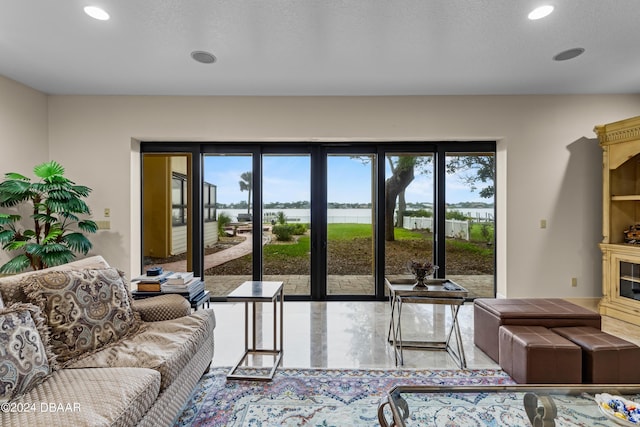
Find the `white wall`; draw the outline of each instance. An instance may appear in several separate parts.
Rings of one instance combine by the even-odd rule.
[[[640,95],[614,95],[610,96],[485,96],[415,97],[187,97],[99,96],[49,96],[49,149],[51,158],[63,162],[71,178],[94,189],[89,202],[97,219],[102,221],[104,208],[111,208],[111,230],[100,231],[94,239],[95,253],[102,253],[113,265],[137,275],[140,262],[139,140],[211,141],[318,140],[498,140],[497,188],[498,292],[508,297],[536,296],[590,297],[600,295],[601,258],[597,245],[601,238],[601,168],[600,151],[593,130],[594,125],[615,121],[640,114]],[[578,277],[578,288],[570,288],[570,277]],[[547,219],[548,229],[539,229],[540,219]]]
[[[16,82],[0,76],[0,178],[4,180],[4,174],[8,172],[16,172],[33,178],[33,170],[34,166],[49,160],[48,133],[48,100],[46,95]],[[11,259],[4,251],[0,251],[0,265]],[[31,212],[21,210],[20,214],[27,217]]]

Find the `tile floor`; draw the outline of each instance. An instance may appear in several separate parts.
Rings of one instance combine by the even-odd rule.
[[[388,302],[302,302],[286,301],[284,305],[284,348],[282,367],[357,368],[392,368],[396,366],[393,350],[387,342],[390,309]],[[214,366],[233,366],[244,352],[244,303],[210,303],[216,315]],[[405,305],[403,309],[403,335],[405,339],[442,340],[451,318],[448,306],[415,305]],[[473,344],[473,303],[467,303],[460,308],[459,319],[468,368],[495,368],[500,367]],[[445,351],[404,350],[404,368],[458,368],[456,363]],[[261,339],[269,345],[273,342],[273,304],[258,304],[258,343]],[[603,330],[640,344],[640,328],[609,318],[603,318]],[[593,305],[593,302],[573,301],[586,306]],[[268,365],[270,360],[261,362]]]

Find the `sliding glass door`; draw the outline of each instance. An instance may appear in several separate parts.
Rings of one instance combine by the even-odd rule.
[[[310,262],[311,258],[311,193],[310,154],[262,154],[262,238],[263,242],[262,275],[264,280],[283,282],[286,296],[304,296],[309,297],[311,290]]]
[[[385,277],[394,280],[406,278],[409,273],[407,265],[410,261],[431,262],[437,265],[434,252],[434,238],[436,230],[434,199],[435,188],[434,183],[434,153],[429,153],[394,152],[385,154],[385,187],[384,191],[385,209],[384,239],[385,257]]]
[[[495,143],[406,143],[340,144],[310,143],[301,144],[143,143],[143,246],[145,266],[157,264],[178,270],[192,270],[203,277],[212,297],[221,299],[245,280],[283,280],[287,299],[384,299],[384,276],[409,277],[407,262],[428,260],[439,266],[437,277],[450,277],[469,289],[472,297],[495,295],[494,178]]]
[[[326,243],[327,271],[326,290],[328,295],[364,295],[375,296],[375,214],[375,181],[376,156],[372,154],[346,154],[329,154],[327,158],[327,176]]]

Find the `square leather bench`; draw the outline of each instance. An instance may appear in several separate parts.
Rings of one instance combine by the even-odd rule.
[[[591,327],[564,327],[560,328],[553,328],[552,331],[566,338],[581,347],[583,354],[582,361],[583,365],[582,378],[584,383],[610,384],[631,383],[640,383],[640,370],[637,369],[637,365],[640,360],[640,347],[627,341]]]
[[[498,362],[499,357],[498,338],[498,330],[501,325],[543,326],[549,328],[575,326],[589,326],[600,329],[601,325],[601,318],[600,314],[560,298],[515,298],[511,299],[481,298],[474,301],[474,344],[495,361]]]
[[[532,326],[504,325],[499,328],[499,362],[502,369],[512,377],[517,383],[536,384],[574,384],[581,383],[582,377],[582,351],[580,347],[563,337],[542,326]]]

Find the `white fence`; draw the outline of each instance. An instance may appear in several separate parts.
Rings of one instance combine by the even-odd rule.
[[[446,237],[451,237],[469,240],[469,221],[451,220],[445,220],[445,233]],[[403,219],[403,228],[411,230],[414,229],[424,229],[433,230],[433,217],[411,217],[405,216]]]

